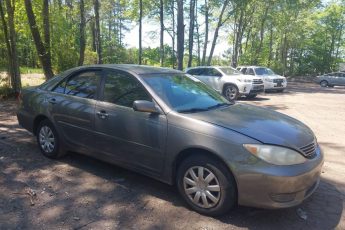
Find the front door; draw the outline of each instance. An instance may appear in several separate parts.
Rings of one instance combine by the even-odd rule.
[[[165,150],[167,131],[167,122],[165,114],[154,114],[134,111],[132,107],[134,100],[145,100],[152,101],[152,98],[139,81],[134,76],[122,71],[110,70],[105,73],[103,87],[103,93],[102,100],[96,103],[95,130],[97,134],[97,140],[98,148],[104,153],[116,160],[152,173],[158,173],[162,171]]]

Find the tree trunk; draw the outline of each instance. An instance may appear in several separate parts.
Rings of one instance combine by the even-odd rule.
[[[208,38],[209,26],[208,21],[209,23],[209,11],[208,0],[205,0],[205,38],[204,42],[203,53],[202,58],[201,65],[205,65],[206,59],[207,48],[208,42]]]
[[[177,69],[179,70],[183,70],[183,65],[184,47],[184,27],[183,4],[183,0],[177,0]]]
[[[142,23],[143,9],[143,5],[142,0],[139,0],[139,49],[138,60],[138,64],[141,65],[142,63]]]
[[[46,79],[48,79],[52,78],[54,74],[53,73],[51,63],[51,59],[49,53],[46,49],[45,46],[42,41],[36,22],[35,16],[33,12],[31,1],[32,0],[24,0],[28,20],[30,28],[36,48],[39,57]]]
[[[162,67],[164,64],[164,20],[163,16],[164,16],[163,0],[160,0],[160,66]]]
[[[43,24],[44,42],[44,46],[46,50],[48,58],[48,62],[50,62],[50,67],[51,65],[51,60],[50,43],[50,31],[49,14],[49,0],[43,0],[43,6],[42,10]]]
[[[267,17],[268,12],[270,5],[270,3],[266,6],[264,14],[261,20],[260,33],[260,39],[259,46],[255,54],[253,55],[255,55],[254,64],[257,65],[258,63],[258,55],[262,54],[261,53],[263,43],[264,35],[264,29],[266,28],[264,28]]]
[[[101,43],[100,28],[99,10],[99,0],[94,0],[94,4],[95,18],[95,39],[96,51],[98,56],[97,60],[97,64],[101,64],[103,63],[102,58],[102,47]]]
[[[96,52],[97,51],[96,46],[96,34],[95,21],[93,20],[91,20],[91,27],[92,43],[92,51]]]
[[[8,18],[8,26],[5,17],[5,16],[2,3],[0,0],[0,13],[1,19],[3,26],[4,37],[5,37],[8,56],[9,65],[8,69],[10,77],[10,83],[13,90],[16,96],[18,95],[21,89],[21,79],[18,60],[16,44],[16,36],[14,24],[14,15],[15,7],[14,3],[11,4],[10,0],[6,0],[6,6]]]
[[[225,0],[219,17],[218,20],[217,26],[215,30],[212,44],[210,52],[207,63],[208,67],[211,64],[212,58],[214,51],[217,40],[220,27],[222,26],[224,22],[223,19],[223,15],[228,4],[229,4],[229,0]]]
[[[86,24],[85,13],[85,9],[84,0],[80,0],[80,36],[79,40],[80,42],[79,55],[79,59],[78,64],[79,66],[83,65],[84,61],[85,48],[86,44],[85,35],[85,28]]]
[[[176,0],[172,0],[171,8],[172,16],[172,67],[175,68],[175,3],[174,5],[175,1]]]
[[[195,10],[195,0],[190,0],[190,13],[189,18],[190,16],[189,33],[189,55],[187,67],[191,67],[193,58],[193,54],[194,32],[195,16],[194,18]]]
[[[271,23],[270,33],[269,46],[269,52],[268,63],[268,67],[272,66],[271,65],[273,50],[272,51],[273,43],[273,27]]]
[[[196,65],[200,66],[201,64],[201,60],[200,51],[201,53],[200,38],[199,28],[198,17],[198,9],[197,11],[198,7],[197,2],[196,0],[195,7],[196,11],[195,12],[195,18],[196,28],[197,44],[197,59],[198,57],[197,62],[198,64]]]

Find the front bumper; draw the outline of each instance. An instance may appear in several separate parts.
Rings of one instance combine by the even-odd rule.
[[[265,90],[276,90],[285,89],[287,87],[287,83],[286,81],[281,83],[281,84],[273,82],[269,82],[265,81],[264,84]]]
[[[241,95],[245,95],[256,94],[264,92],[264,85],[262,84],[242,83],[244,84],[238,85],[239,91],[239,92]]]
[[[295,206],[301,203],[311,195],[317,189],[320,179],[321,169],[324,161],[322,152],[320,148],[317,148],[317,154],[315,158],[299,165],[281,166],[270,165],[264,162],[258,165],[244,168],[237,171],[236,177],[238,189],[238,202],[240,205],[271,209],[278,208],[285,208]]]

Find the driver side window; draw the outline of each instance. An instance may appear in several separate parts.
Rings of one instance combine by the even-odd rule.
[[[127,107],[132,107],[135,100],[143,100],[152,101],[152,99],[139,81],[129,74],[125,72],[119,71],[108,71],[105,75],[105,80],[103,94],[103,101],[104,101]]]

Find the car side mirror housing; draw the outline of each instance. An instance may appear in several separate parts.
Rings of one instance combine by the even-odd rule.
[[[159,114],[160,112],[160,110],[159,110],[154,102],[143,100],[135,100],[133,104],[133,109],[134,111],[143,112],[154,113]]]

